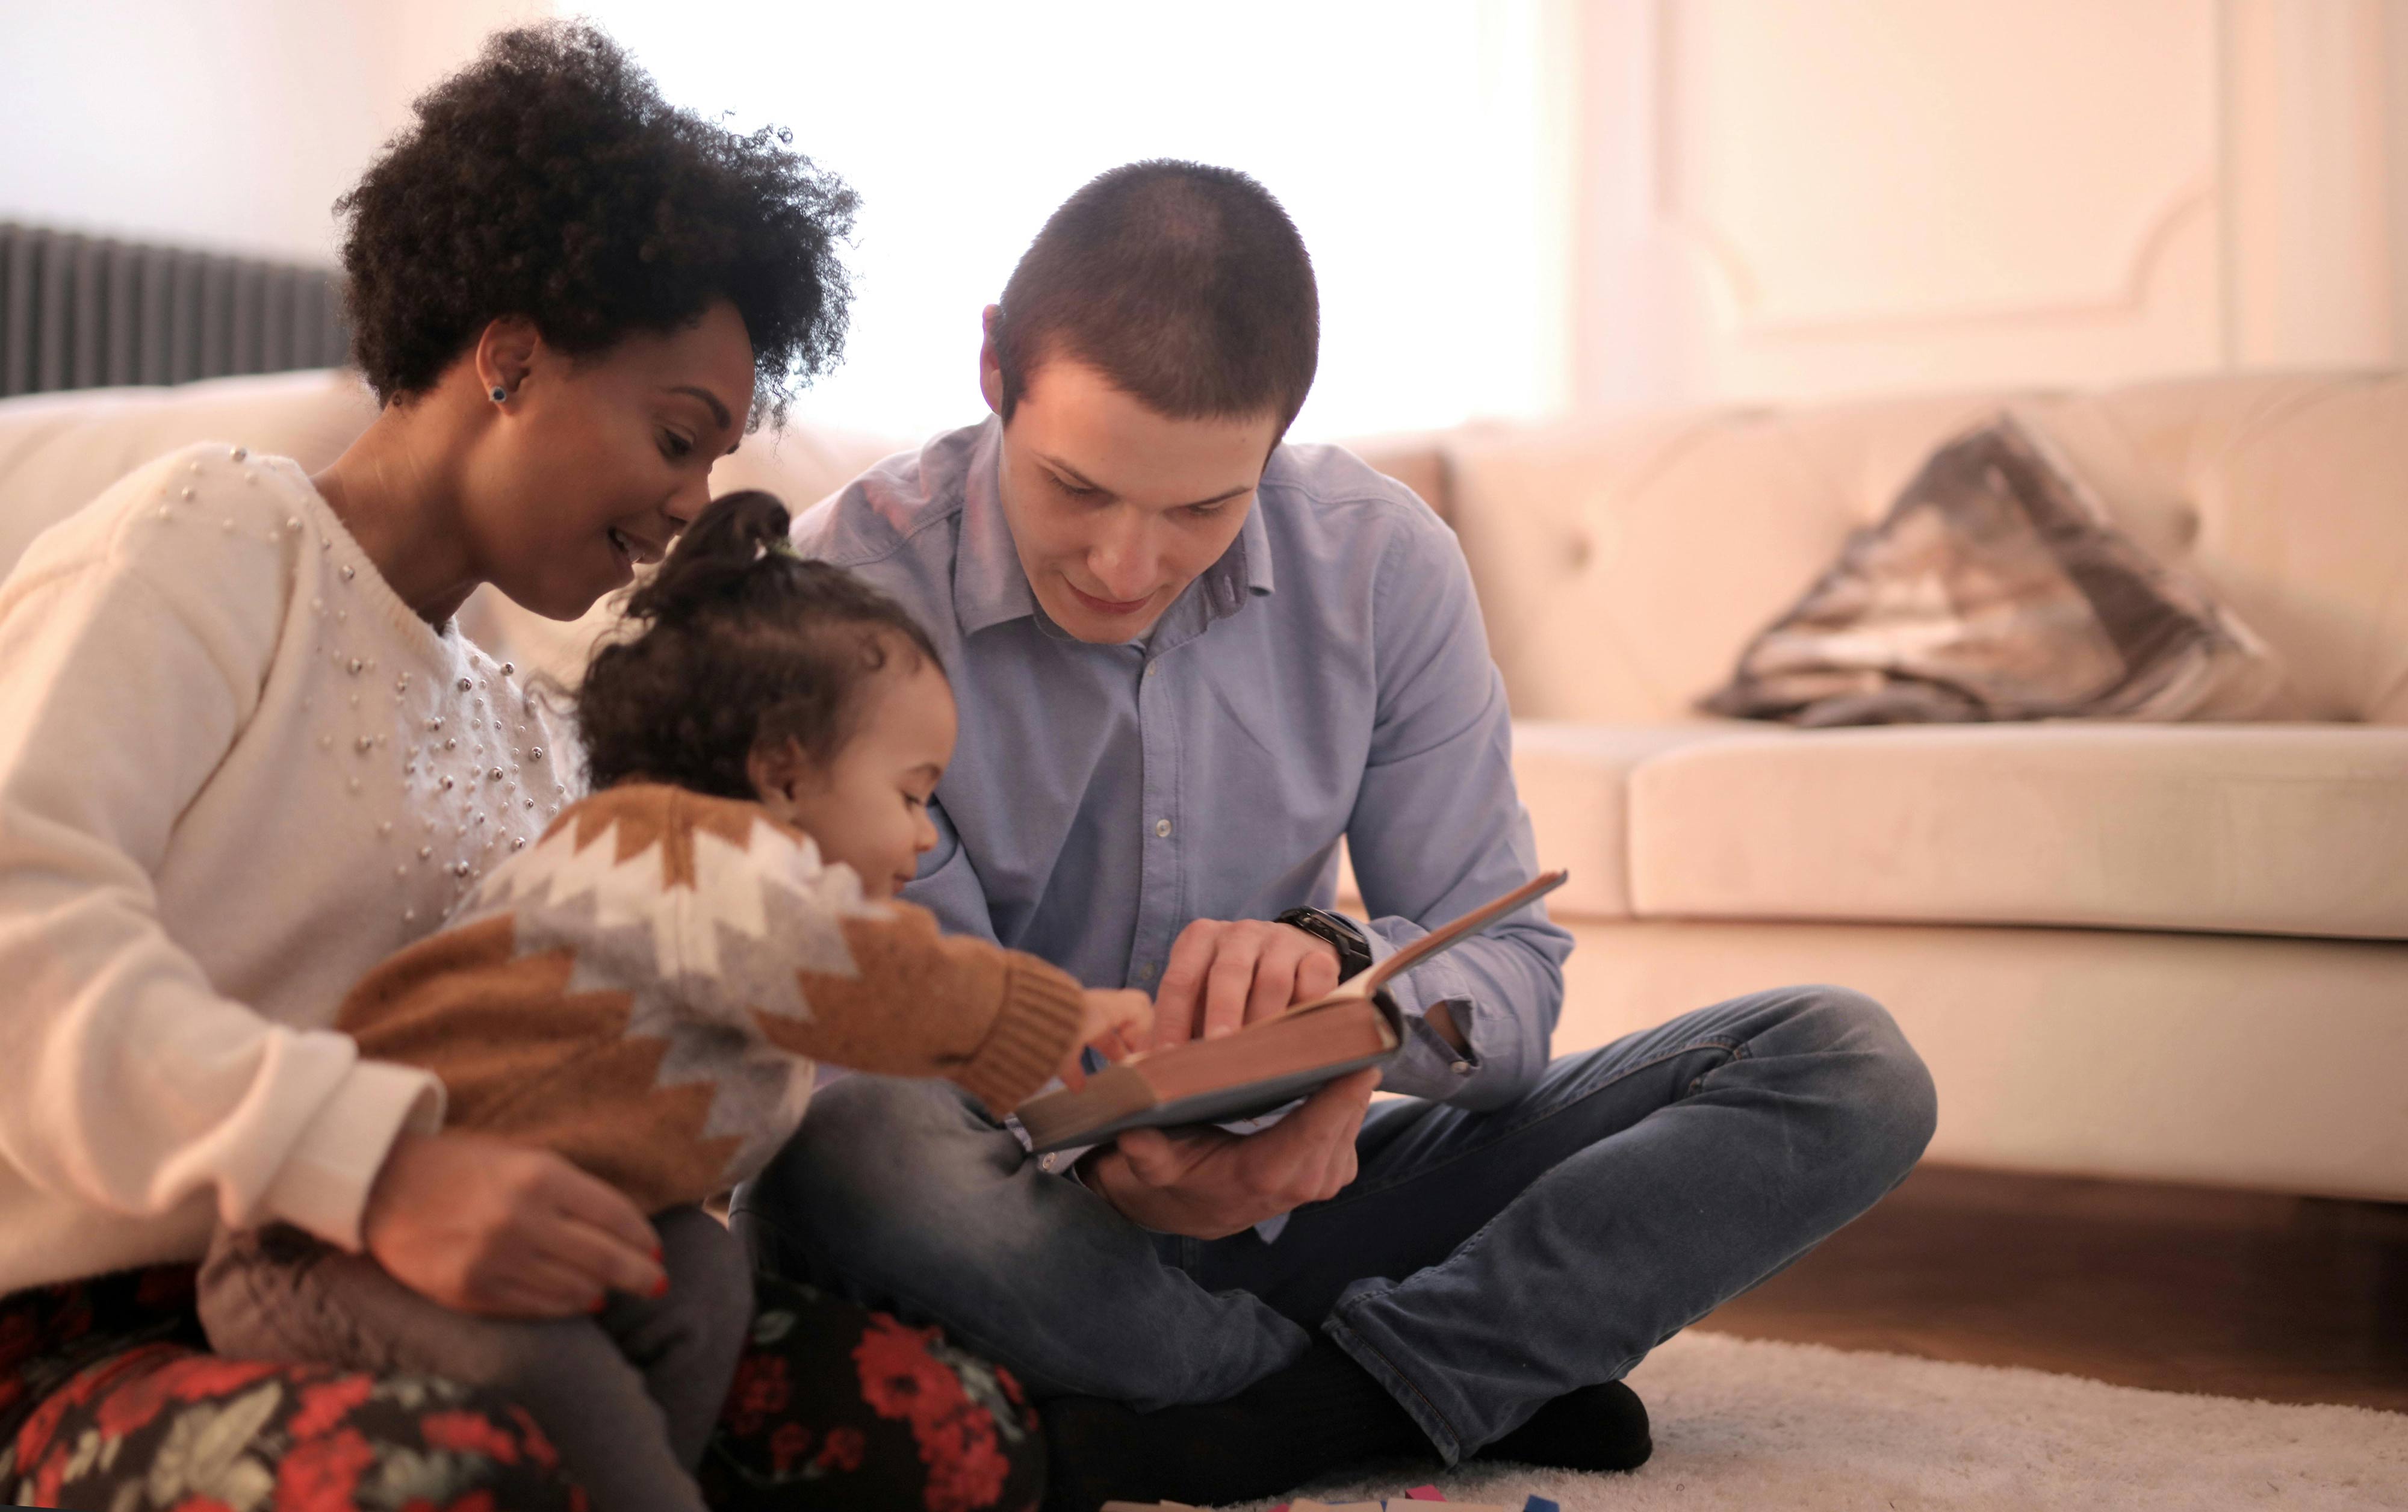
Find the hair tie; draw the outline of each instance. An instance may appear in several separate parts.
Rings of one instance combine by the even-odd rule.
[[[796,560],[802,560],[802,555],[789,537],[781,535],[765,545],[765,551],[778,554]]]

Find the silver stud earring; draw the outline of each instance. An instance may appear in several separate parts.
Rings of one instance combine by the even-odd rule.
[[[507,389],[497,384],[490,392],[490,399],[497,405],[505,403],[509,396]]]

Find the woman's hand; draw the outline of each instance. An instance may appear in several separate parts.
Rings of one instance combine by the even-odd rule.
[[[463,1132],[404,1135],[394,1144],[370,1192],[361,1228],[366,1248],[397,1280],[435,1301],[462,1311],[497,1317],[562,1318],[600,1311],[606,1288],[642,1296],[659,1295],[667,1286],[657,1234],[628,1197],[555,1154],[487,1135]]]
[[[1064,1063],[1059,1074],[1067,1087],[1082,1087],[1085,1077],[1081,1050],[1091,1046],[1111,1061],[1119,1062],[1142,1044],[1154,1021],[1154,1005],[1144,992],[1134,990],[1085,990],[1084,1011],[1079,1043]]]

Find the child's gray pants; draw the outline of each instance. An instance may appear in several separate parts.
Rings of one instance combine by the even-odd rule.
[[[287,1225],[217,1235],[200,1272],[198,1306],[213,1349],[228,1357],[316,1362],[375,1374],[420,1373],[499,1390],[532,1414],[597,1512],[705,1512],[694,1476],[749,1334],[754,1304],[749,1265],[743,1248],[710,1214],[686,1206],[655,1217],[670,1285],[657,1301],[611,1293],[604,1311],[590,1318],[546,1320],[498,1319],[457,1312],[408,1290],[368,1256],[348,1254]]]

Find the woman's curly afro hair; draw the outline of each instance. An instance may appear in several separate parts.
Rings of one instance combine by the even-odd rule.
[[[835,249],[851,233],[856,197],[841,180],[790,147],[790,134],[773,127],[740,136],[665,103],[652,78],[605,35],[586,24],[557,22],[497,33],[476,63],[415,101],[416,122],[336,206],[348,223],[343,250],[356,360],[381,401],[423,392],[501,315],[530,318],[547,342],[573,355],[601,351],[634,331],[669,331],[695,320],[716,297],[734,303],[755,351],[756,415],[781,419],[795,389],[838,360],[851,290]]]

